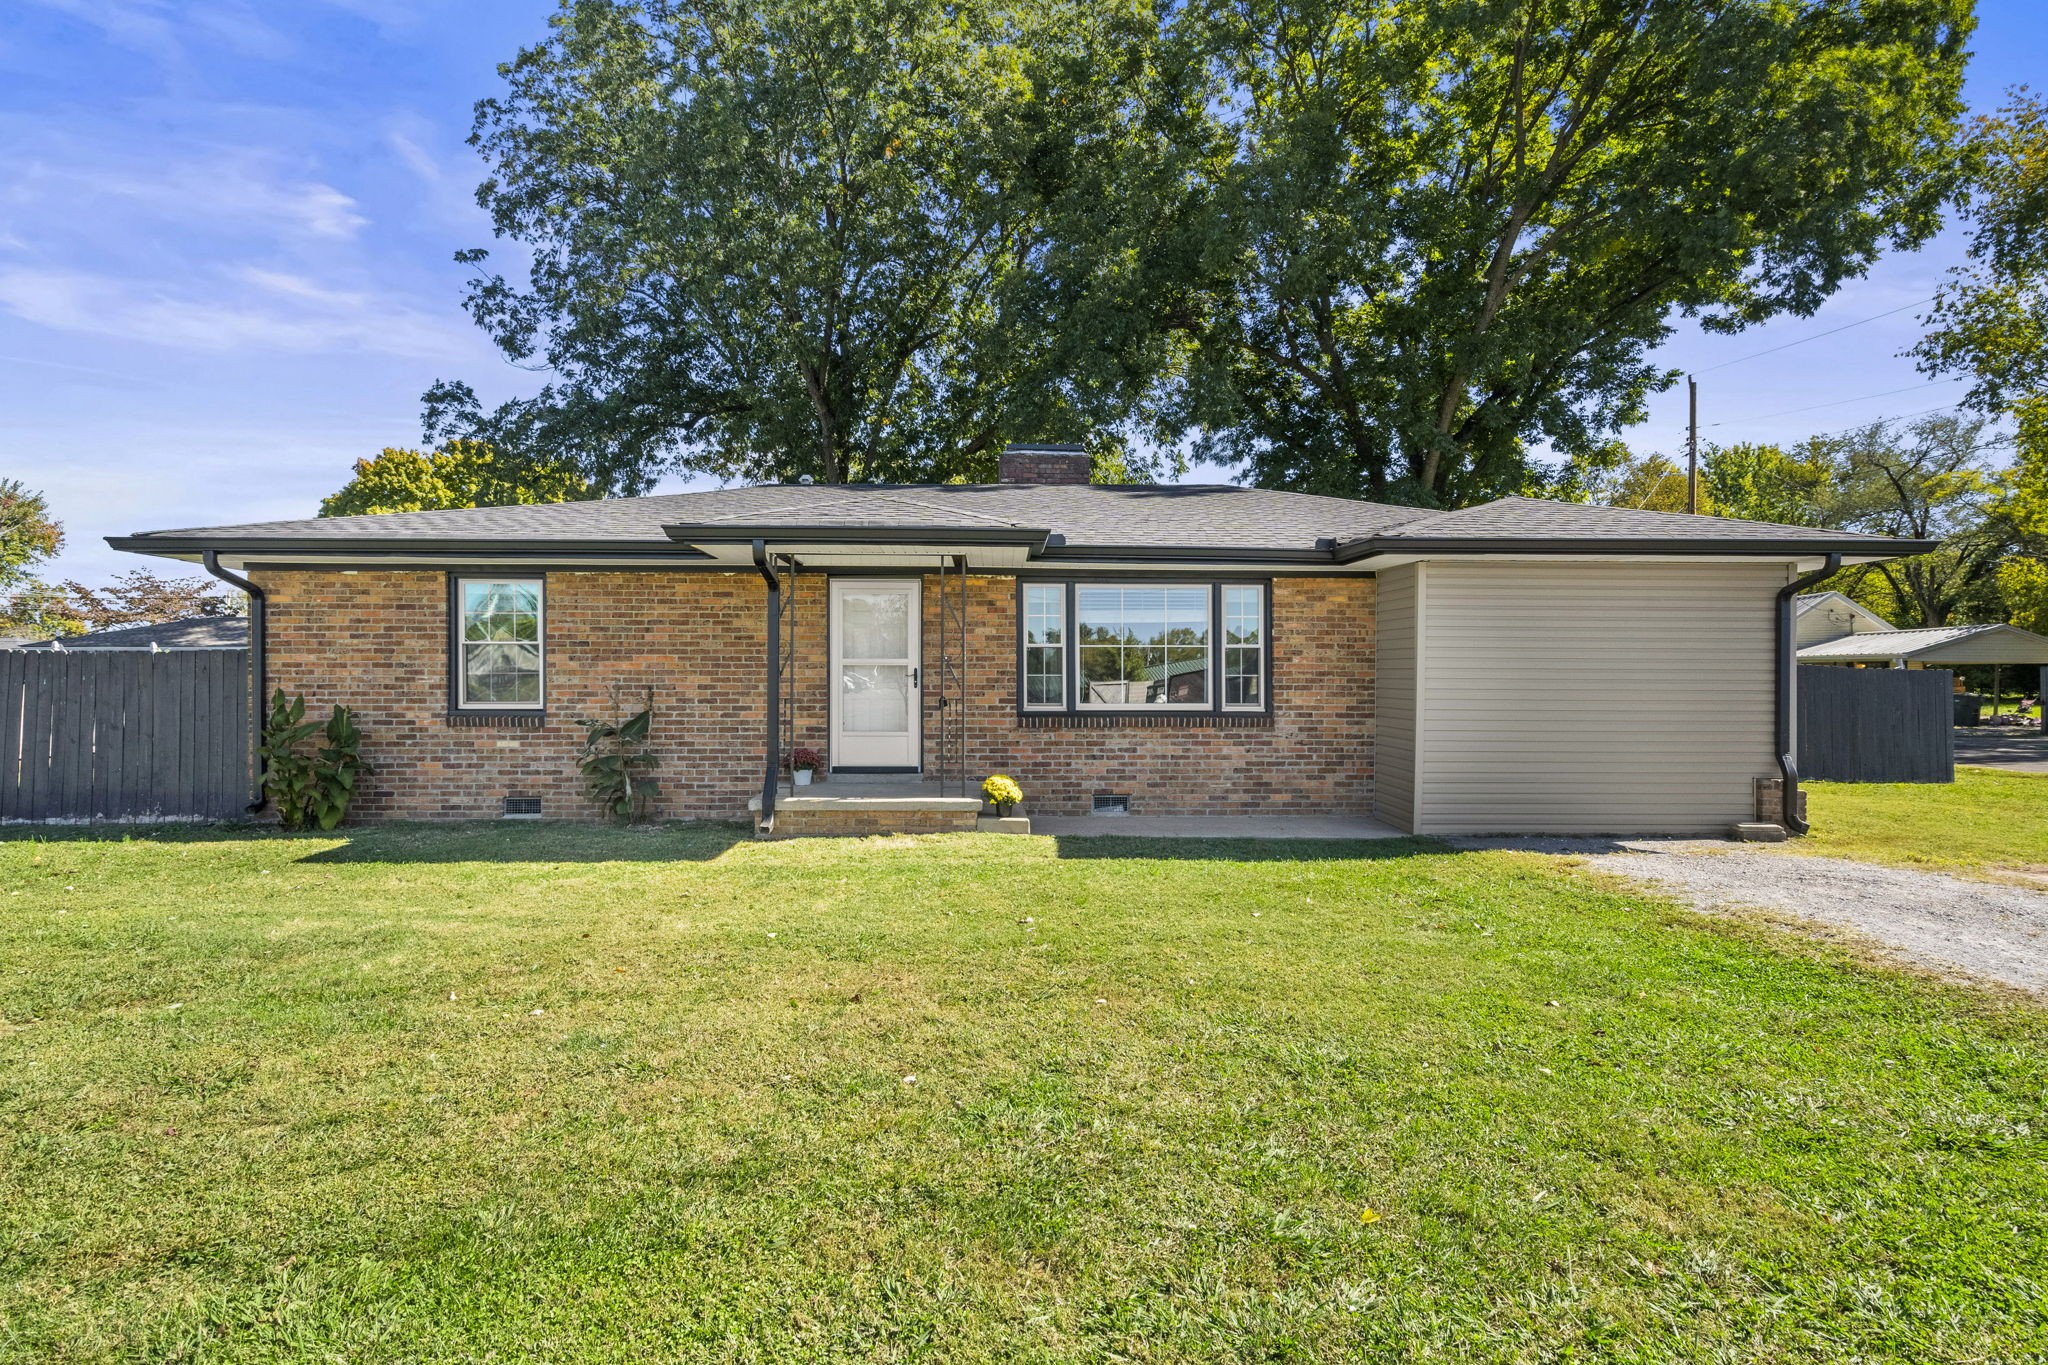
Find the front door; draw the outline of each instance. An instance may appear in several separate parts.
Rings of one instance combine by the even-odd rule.
[[[921,697],[920,654],[921,582],[916,579],[835,579],[830,579],[829,646],[832,687],[829,762],[834,769],[918,770],[921,766]]]

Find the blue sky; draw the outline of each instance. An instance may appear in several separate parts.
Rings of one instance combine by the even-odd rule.
[[[508,365],[461,311],[456,249],[491,243],[488,223],[471,198],[480,165],[464,143],[472,102],[496,89],[495,65],[541,34],[551,0],[10,0],[0,18],[0,472],[45,490],[69,537],[53,573],[95,582],[144,561],[108,551],[100,537],[143,529],[307,515],[347,477],[351,462],[386,445],[418,443],[418,395],[436,377],[468,378],[487,401],[532,389],[538,378]],[[1953,232],[1917,254],[1889,258],[1810,319],[1782,321],[1728,339],[1681,330],[1661,358],[1702,372],[1702,423],[1708,440],[1785,439],[1954,401],[1959,385],[1929,386],[1897,353],[1914,338],[1914,312],[1960,255]],[[2031,0],[1983,3],[1969,93],[1984,108],[2048,58],[2048,7]],[[1681,450],[1686,404],[1681,384],[1629,438],[1641,449]],[[1903,307],[1891,316],[1749,362],[1725,363]]]

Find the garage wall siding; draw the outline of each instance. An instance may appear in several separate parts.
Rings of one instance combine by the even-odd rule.
[[[1774,593],[1787,581],[1785,565],[1437,562],[1420,567],[1420,629],[1416,829],[1430,833],[1707,833],[1754,817],[1753,779],[1774,773]],[[1382,747],[1391,727],[1383,693]],[[1382,641],[1395,630],[1383,605]]]
[[[1375,764],[1375,811],[1380,819],[1402,830],[1414,830],[1415,726],[1418,660],[1416,651],[1419,566],[1409,564],[1377,575],[1380,626],[1378,640],[1378,743]]]

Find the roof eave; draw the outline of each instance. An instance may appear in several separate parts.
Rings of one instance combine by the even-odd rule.
[[[1048,528],[962,526],[958,525],[882,526],[799,524],[762,524],[754,525],[719,523],[715,524],[666,524],[661,528],[670,541],[688,545],[746,543],[758,539],[777,547],[798,543],[901,545],[947,544],[952,545],[1023,546],[1034,556],[1043,551],[1052,534]]]
[[[1689,555],[1781,557],[1818,555],[1834,552],[1877,559],[1907,557],[1932,552],[1939,542],[1896,539],[1786,539],[1675,537],[1650,538],[1582,537],[1402,537],[1397,535],[1371,537],[1339,544],[1334,557],[1338,564],[1356,563],[1378,555]]]
[[[106,543],[115,550],[145,554],[188,555],[210,550],[242,558],[284,555],[437,557],[485,555],[495,558],[543,561],[563,558],[621,560],[708,558],[685,546],[664,542],[561,540],[534,541],[487,537],[228,537],[144,535],[106,537]]]

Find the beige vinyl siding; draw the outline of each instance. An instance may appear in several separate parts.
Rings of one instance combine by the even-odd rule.
[[[1785,565],[1436,561],[1423,566],[1420,646],[1415,829],[1431,833],[1703,833],[1753,818],[1753,779],[1774,774],[1774,594],[1788,579]]]
[[[1415,722],[1417,691],[1417,632],[1421,566],[1409,564],[1377,575],[1376,748],[1374,758],[1375,810],[1380,819],[1402,830],[1414,830],[1415,748]]]

